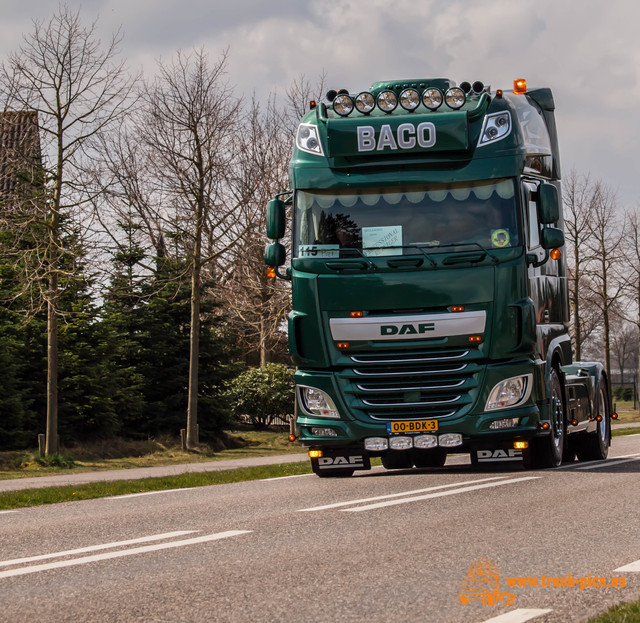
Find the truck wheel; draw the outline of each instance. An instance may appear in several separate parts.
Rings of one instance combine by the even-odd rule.
[[[381,457],[382,465],[387,469],[404,469],[411,468],[413,464],[411,452],[405,450],[403,451],[390,451]]]
[[[596,416],[601,416],[602,420],[597,423],[597,428],[595,432],[583,435],[581,439],[576,439],[576,453],[580,461],[597,460],[603,460],[607,458],[611,435],[610,422],[608,411],[609,404],[605,378],[601,376],[596,404]]]
[[[412,457],[413,465],[417,468],[440,467],[444,466],[447,456],[446,450],[439,448],[428,450],[413,450]]]
[[[320,478],[347,478],[352,476],[355,470],[353,469],[336,469],[332,470],[319,471],[315,474]]]
[[[526,468],[548,468],[557,467],[562,463],[565,435],[565,426],[564,409],[562,397],[562,387],[556,370],[552,369],[550,375],[551,394],[550,399],[550,435],[546,437],[532,440],[531,447],[524,453],[524,463]]]

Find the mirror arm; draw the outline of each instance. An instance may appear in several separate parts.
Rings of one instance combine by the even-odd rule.
[[[550,254],[550,250],[546,249],[545,254],[542,260],[538,260],[536,254],[531,253],[527,254],[527,262],[531,267],[537,268],[541,266],[547,262],[549,258]]]
[[[291,269],[287,268],[285,273],[281,273],[279,267],[276,267],[275,270],[276,276],[281,279],[288,281],[291,281],[291,273],[290,275]]]

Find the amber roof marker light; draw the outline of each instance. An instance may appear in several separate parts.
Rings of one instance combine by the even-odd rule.
[[[519,79],[514,80],[514,84],[513,91],[516,94],[523,94],[527,92],[527,86],[526,79],[521,78]]]
[[[553,260],[559,260],[562,256],[561,250],[556,248],[551,250],[550,254],[550,258]]]

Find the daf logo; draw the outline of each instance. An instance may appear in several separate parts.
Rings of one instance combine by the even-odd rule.
[[[435,330],[435,323],[431,322],[421,323],[416,325],[412,324],[392,325],[382,325],[380,328],[381,335],[385,336],[392,335],[405,335],[416,334],[414,335],[423,334]]]
[[[318,464],[320,468],[325,468],[341,466],[363,466],[363,456],[338,456],[336,457],[322,457],[318,459]]]
[[[513,449],[498,449],[494,450],[477,450],[477,458],[479,462],[502,461],[513,461],[522,458],[522,451]]]
[[[374,126],[362,125],[357,128],[358,152],[393,150],[405,150],[412,149],[418,146],[424,149],[434,147],[436,143],[436,129],[434,124],[430,122],[423,122],[416,126],[411,123],[401,123],[394,132],[389,124],[381,125],[378,137],[376,142],[375,130]]]

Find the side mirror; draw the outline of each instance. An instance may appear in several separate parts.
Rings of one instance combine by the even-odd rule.
[[[278,199],[273,199],[267,203],[266,224],[266,232],[268,238],[276,240],[284,237],[286,224],[286,215],[284,202]]]
[[[268,244],[265,249],[265,265],[275,268],[284,265],[286,258],[286,251],[284,246],[277,242]]]
[[[539,216],[540,222],[544,225],[548,225],[558,222],[560,214],[558,190],[552,183],[544,182],[540,184],[539,193]]]
[[[557,228],[551,227],[544,227],[541,232],[540,240],[542,248],[546,250],[562,247],[565,243],[565,239],[563,231]]]

